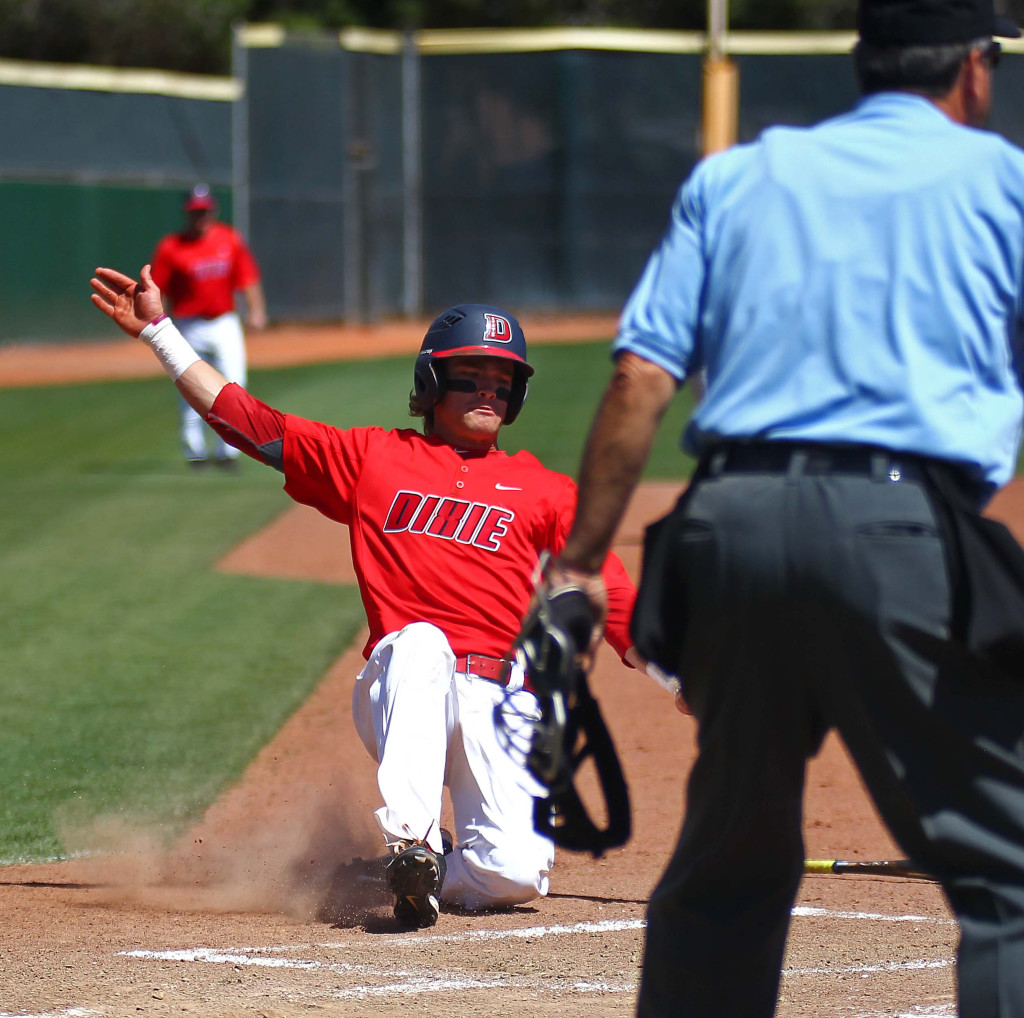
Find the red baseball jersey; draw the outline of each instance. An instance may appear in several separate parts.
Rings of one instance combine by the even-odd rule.
[[[235,309],[235,293],[260,281],[260,274],[254,258],[239,234],[227,224],[215,221],[205,232],[192,239],[179,232],[163,238],[154,253],[151,271],[156,284],[170,301],[173,313],[179,317],[199,316],[212,319]]]
[[[547,469],[528,451],[510,455],[494,448],[484,455],[462,454],[439,438],[404,429],[391,431],[376,427],[341,429],[272,410],[235,384],[221,391],[207,420],[226,439],[257,458],[279,463],[286,477],[285,491],[295,500],[349,526],[351,547],[370,630],[366,656],[383,636],[416,621],[430,621],[444,632],[455,654],[505,655],[519,631],[532,594],[534,572],[542,550],[559,551],[564,544],[575,512],[576,488],[571,478]],[[609,599],[607,639],[621,657],[631,644],[628,629],[636,591],[620,560],[612,553],[603,568]]]

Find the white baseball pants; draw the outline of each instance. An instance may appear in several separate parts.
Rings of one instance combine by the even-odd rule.
[[[243,329],[238,314],[230,312],[210,320],[199,317],[189,317],[174,321],[179,330],[200,357],[218,369],[229,381],[245,386],[247,379],[247,364]],[[224,442],[182,398],[180,404],[180,436],[185,458],[190,461],[213,459],[233,459],[241,455],[238,450]],[[212,446],[209,452],[207,446],[209,441]]]
[[[503,700],[505,689],[497,683],[455,671],[456,659],[443,633],[434,625],[420,621],[382,639],[356,681],[353,696],[353,719],[364,745],[378,763],[378,785],[385,804],[374,814],[387,841],[425,840],[434,851],[441,852],[440,821],[443,785],[449,787],[455,818],[457,846],[448,856],[442,901],[469,909],[522,903],[547,893],[554,856],[554,844],[533,830],[533,795],[540,790],[500,744],[493,720],[494,707]],[[511,696],[522,699],[521,709],[528,712],[536,702],[531,693],[521,691]]]

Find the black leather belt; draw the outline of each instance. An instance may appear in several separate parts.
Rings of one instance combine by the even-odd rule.
[[[455,670],[506,686],[510,680],[512,662],[508,659],[497,658],[478,654],[470,654],[462,657],[457,657]]]
[[[706,475],[757,473],[782,474],[824,474],[873,477],[891,482],[923,482],[926,478],[923,457],[870,446],[849,446],[766,441],[750,443],[727,443],[708,451],[702,460],[701,466]]]

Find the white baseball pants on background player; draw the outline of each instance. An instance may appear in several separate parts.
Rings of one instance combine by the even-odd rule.
[[[495,682],[455,671],[456,659],[443,633],[430,623],[414,623],[381,639],[357,680],[352,698],[355,726],[366,748],[378,763],[378,783],[385,805],[376,811],[376,819],[389,844],[399,840],[425,840],[433,851],[441,853],[440,819],[443,786],[448,785],[455,815],[457,846],[448,856],[442,901],[469,909],[521,903],[547,893],[554,856],[554,843],[534,832],[532,779],[499,743],[493,719],[494,706],[501,702],[507,690]],[[523,699],[522,710],[529,711],[536,705],[532,694],[522,691],[511,695]]]
[[[178,329],[200,357],[215,367],[231,382],[235,382],[244,387],[247,381],[247,363],[243,328],[238,313],[230,312],[215,318],[189,317],[175,320]],[[225,443],[182,398],[180,404],[180,435],[185,458],[192,461],[210,458],[223,460],[238,458],[239,450]],[[212,454],[207,451],[207,442],[212,443]]]

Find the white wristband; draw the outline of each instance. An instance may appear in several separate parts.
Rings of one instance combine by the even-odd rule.
[[[653,662],[648,661],[646,667],[647,675],[655,681],[660,686],[667,691],[675,695],[679,693],[681,688],[680,680],[676,676],[666,673]]]
[[[163,316],[145,327],[140,334],[139,338],[150,346],[172,381],[176,381],[186,369],[201,359],[182,335],[169,317]]]

